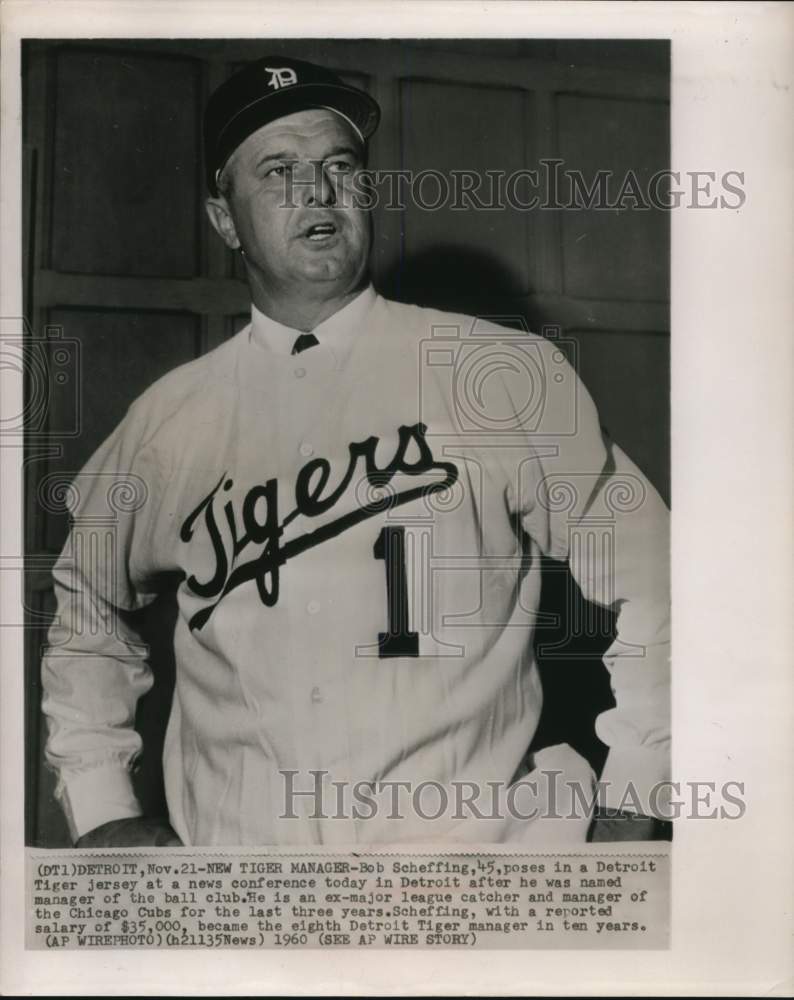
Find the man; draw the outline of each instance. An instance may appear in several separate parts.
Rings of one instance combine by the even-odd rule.
[[[139,498],[118,512],[112,558],[92,561],[74,533],[55,570],[58,610],[43,668],[48,762],[59,771],[59,792],[75,841],[82,846],[365,843],[408,841],[583,841],[589,821],[569,787],[590,790],[593,776],[584,760],[566,746],[526,755],[540,715],[541,692],[531,644],[540,590],[540,556],[567,560],[586,597],[618,610],[618,636],[605,655],[617,704],[598,718],[597,733],[609,746],[607,804],[641,814],[653,811],[652,788],[669,774],[667,511],[650,484],[617,447],[603,438],[593,403],[552,342],[466,317],[388,302],[376,294],[366,277],[371,225],[361,197],[367,140],[378,125],[375,101],[320,67],[274,56],[251,64],[224,84],[210,99],[205,118],[209,220],[229,248],[242,254],[252,298],[252,323],[223,346],[167,375],[142,395],[75,481],[75,531],[106,503],[108,475],[139,487]],[[128,772],[141,747],[134,726],[136,700],[151,686],[151,673],[128,613],[149,603],[172,574],[179,575],[176,684],[163,757],[169,822],[141,817]],[[466,379],[476,358],[488,376],[472,388]],[[470,403],[480,407],[480,423],[472,428]]]

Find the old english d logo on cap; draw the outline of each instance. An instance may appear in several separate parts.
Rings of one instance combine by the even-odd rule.
[[[298,83],[297,75],[293,68],[285,67],[275,68],[269,67],[265,67],[266,72],[271,74],[269,86],[278,89]]]
[[[364,91],[349,85],[336,74],[322,66],[282,56],[267,56],[250,63],[226,81],[209,97],[204,116],[204,137],[207,186],[213,195],[217,195],[217,177],[234,150],[250,135],[263,126],[282,117],[310,108],[325,108],[343,115],[364,143],[377,128],[380,116],[380,106]]]

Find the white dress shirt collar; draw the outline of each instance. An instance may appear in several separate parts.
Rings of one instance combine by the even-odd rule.
[[[342,365],[348,357],[356,338],[361,331],[363,320],[376,300],[376,293],[371,283],[350,302],[310,331],[319,340],[319,346],[329,348],[338,366]],[[276,321],[262,312],[252,303],[250,337],[252,342],[276,355],[289,356],[297,339],[303,331],[291,328]]]

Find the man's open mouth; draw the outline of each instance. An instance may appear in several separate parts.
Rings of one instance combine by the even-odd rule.
[[[316,223],[307,228],[303,236],[313,242],[322,242],[335,236],[338,230],[335,224],[328,222]]]

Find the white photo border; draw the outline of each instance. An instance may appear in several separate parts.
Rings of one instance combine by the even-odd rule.
[[[670,38],[672,42],[672,170],[744,171],[747,200],[739,210],[674,210],[672,217],[674,776],[677,780],[744,781],[748,809],[742,821],[685,820],[676,824],[673,869],[672,947],[661,952],[498,952],[413,952],[411,956],[343,951],[233,953],[222,961],[208,952],[33,952],[24,950],[23,633],[2,628],[1,750],[2,992],[33,994],[437,994],[789,995],[794,988],[791,932],[794,727],[792,723],[792,513],[794,314],[791,291],[794,52],[794,8],[780,3],[648,3],[282,2],[8,2],[2,6],[2,251],[0,316],[22,316],[21,236],[20,39],[27,37],[429,37],[487,37]],[[21,449],[2,448],[2,559],[21,551]],[[21,605],[21,572],[0,572],[3,621],[14,620]],[[21,386],[3,372],[3,412],[21,413]]]

